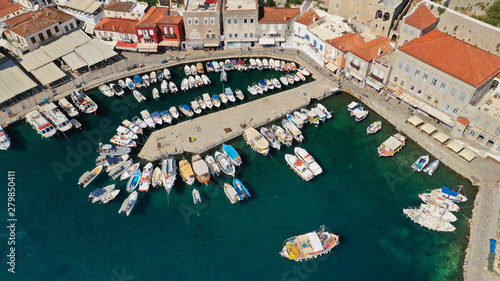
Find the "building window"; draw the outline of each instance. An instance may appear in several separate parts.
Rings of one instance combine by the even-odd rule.
[[[339,4],[337,4],[339,3],[335,4],[335,8],[339,9],[337,8],[339,8]]]
[[[138,32],[139,35],[142,35],[142,30],[139,29]]]
[[[450,92],[450,94],[452,97],[456,97],[458,90],[456,88],[452,88]]]
[[[229,38],[232,38],[232,34],[230,32],[229,34]]]
[[[360,15],[360,11],[358,10],[356,10],[356,15]]]
[[[237,18],[234,18],[233,21],[234,24],[237,24],[238,22]]]
[[[500,130],[498,127],[495,131],[495,135],[496,135],[500,136]]]
[[[488,129],[490,125],[489,123],[485,122],[484,122],[482,127],[485,129]]]
[[[399,78],[397,77],[399,76],[394,76],[394,80],[392,80],[396,83],[397,83]]]
[[[151,36],[154,35],[154,31],[152,29],[148,31],[150,32],[149,33]]]
[[[363,62],[361,62],[360,68],[364,68],[365,67],[365,63]],[[359,62],[358,60],[357,62]]]
[[[431,86],[436,86],[437,82],[437,79],[433,78],[431,81]]]
[[[445,83],[441,83],[439,89],[442,91],[444,91],[446,87],[446,84]]]
[[[309,35],[308,36],[307,33],[305,37],[308,42],[310,38]]]
[[[403,86],[405,85],[405,80],[402,79],[400,82],[400,85]]]
[[[337,50],[336,52],[336,56],[340,58],[341,54],[341,52]]]
[[[238,38],[238,33],[235,33],[234,36],[234,38]]]
[[[411,85],[409,89],[410,89],[411,92],[415,91],[414,90],[414,85]]]
[[[417,95],[420,96],[420,95],[422,91],[423,90],[419,89],[417,91]]]
[[[35,44],[36,42],[36,38],[34,37],[32,37],[30,38],[32,43]]]
[[[254,18],[250,18],[250,23],[254,23]]]
[[[52,36],[52,32],[49,30],[51,29],[47,30],[48,39],[49,38],[53,37]]]
[[[54,29],[56,33],[60,31],[58,26],[55,26]]]
[[[174,35],[174,32],[173,27],[169,27],[169,33],[172,35]]]
[[[196,39],[200,39],[200,34],[198,34],[200,33],[196,34]]]
[[[422,80],[425,82],[428,80],[428,75],[427,74],[423,74]]]
[[[195,39],[195,35],[193,32],[190,36],[191,39]]]
[[[253,33],[250,33],[250,38],[253,38]]]
[[[215,38],[215,34],[214,33],[211,35],[213,40]]]
[[[248,36],[248,34],[246,33],[244,33],[244,38],[247,38]]]
[[[403,33],[407,34],[408,32],[408,26],[405,25],[403,29]]]
[[[415,31],[416,30],[412,29],[410,31],[410,36],[413,36],[411,37],[415,36]]]
[[[468,134],[469,137],[473,139],[475,138],[476,132],[474,130],[470,130]]]
[[[320,51],[324,50],[323,49],[323,45],[320,45]],[[363,62],[362,64],[364,64]]]
[[[244,18],[244,24],[247,24],[248,22],[247,18]]]
[[[418,78],[420,74],[420,71],[418,70],[416,70],[414,76]]]
[[[70,23],[70,29],[74,29],[74,27],[73,23]]]
[[[231,24],[232,23],[232,19],[230,18],[227,19],[227,24]]]
[[[215,25],[215,18],[211,17],[213,18],[210,18],[210,23],[211,25]]]
[[[447,103],[444,108],[445,111],[449,111],[450,107],[449,103],[448,105]]]
[[[206,39],[209,39],[210,38],[210,34],[207,33],[206,35]]]
[[[405,71],[407,73],[411,72],[410,71],[411,66],[408,64],[406,64]]]
[[[465,93],[461,92],[461,94],[459,96],[459,100],[463,102],[464,101],[465,101],[467,95]]]
[[[42,33],[39,34],[40,41],[44,41],[44,37]]]
[[[474,119],[474,123],[479,124],[481,120],[481,119],[477,117]]]
[[[385,75],[384,71],[380,70],[378,76],[379,78],[383,79]]]
[[[192,25],[192,19],[190,18],[188,18],[188,25]]]
[[[430,95],[426,95],[425,100],[426,98],[426,102],[427,100],[429,103],[432,98],[432,96]]]
[[[205,17],[204,20],[204,24],[207,25],[208,25],[208,21],[209,23],[208,18]]]
[[[198,18],[194,18],[194,23],[195,25],[199,25],[199,19]]]
[[[452,114],[456,116],[458,113],[459,109],[458,108],[454,108],[452,112]]]
[[[69,27],[68,26],[64,26],[65,32],[69,32]]]
[[[436,98],[434,101],[434,106],[438,106],[439,102],[438,98],[437,100]]]
[[[401,61],[398,62],[398,67],[399,69],[403,69],[404,63]]]

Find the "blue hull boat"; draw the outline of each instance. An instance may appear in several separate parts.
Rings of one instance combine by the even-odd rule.
[[[242,164],[242,160],[240,156],[234,148],[230,145],[223,144],[222,147],[223,153],[230,159],[231,163],[237,166],[239,166]]]
[[[143,84],[142,77],[141,79],[140,75],[136,74],[134,77],[134,82],[136,87],[138,88],[142,87],[142,82]]]
[[[135,189],[138,185],[141,179],[141,171],[139,168],[130,179],[127,185],[126,189],[129,193],[135,190]]]
[[[235,188],[237,192],[242,200],[245,198],[250,198],[251,196],[250,194],[244,185],[238,179],[234,179],[233,181],[233,185]]]

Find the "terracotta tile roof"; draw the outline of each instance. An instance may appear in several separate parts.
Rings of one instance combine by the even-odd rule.
[[[264,7],[264,15],[259,21],[259,23],[286,23],[293,19],[294,18],[300,13],[300,9],[298,8],[282,8],[268,7]]]
[[[465,117],[460,117],[457,119],[457,123],[458,122],[464,125],[464,126],[468,126],[470,123],[470,121]]]
[[[309,11],[305,13],[294,21],[296,22],[307,26],[313,23],[314,21],[313,19],[319,20],[320,18],[317,13],[313,10],[309,10]]]
[[[357,33],[349,33],[333,39],[326,40],[326,42],[330,44],[336,48],[344,52],[345,52],[351,49],[351,48],[359,46],[365,43],[365,42],[361,35]]]
[[[434,30],[419,38],[412,40],[399,48],[399,50],[417,59],[442,71],[476,88],[483,84],[500,72],[500,57],[483,50],[437,30]]]
[[[21,22],[23,22],[31,18],[32,18],[33,12],[27,12],[14,17],[9,19],[5,21],[5,24],[8,26],[6,27],[11,27]]]
[[[18,3],[16,4],[11,3],[7,1],[11,5],[3,3],[6,1],[2,1],[0,5],[0,17],[3,17],[13,13],[17,11],[24,10],[25,10],[24,6]]]
[[[154,28],[158,24],[178,24],[182,21],[183,17],[181,16],[173,16],[169,14],[169,9],[164,7],[152,7],[139,21],[136,26],[136,28]]]
[[[386,54],[394,48],[389,44],[390,40],[386,37],[381,37],[365,43],[356,47],[350,49],[349,52],[368,62],[369,62],[385,54]]]
[[[120,12],[130,12],[134,5],[134,3],[130,2],[115,2],[113,1],[108,5],[104,7],[104,10]]]
[[[131,34],[135,34],[135,25],[137,24],[138,20],[133,19],[117,18],[112,18],[106,17],[98,23],[94,30],[99,31],[105,31],[123,33]]]
[[[405,20],[405,24],[406,23],[422,30],[431,25],[438,21],[437,20],[437,19],[432,12],[428,9],[426,5],[421,5]]]
[[[63,12],[53,7],[45,7],[41,9],[43,10],[24,14],[15,18],[21,17],[15,20],[17,23],[8,30],[15,33],[22,37],[26,37],[52,25],[56,23],[63,23],[69,20],[74,18],[73,16]]]

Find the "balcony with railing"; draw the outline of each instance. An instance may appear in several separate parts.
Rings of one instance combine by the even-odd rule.
[[[381,83],[383,83],[383,78],[381,78],[378,76],[372,73],[371,72],[370,77],[377,81]]]
[[[350,65],[352,68],[359,71],[360,67],[361,66],[354,64],[356,63],[351,62]]]

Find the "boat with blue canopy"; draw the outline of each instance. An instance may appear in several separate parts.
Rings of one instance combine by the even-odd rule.
[[[240,156],[234,148],[230,145],[223,144],[222,147],[223,152],[230,160],[234,165],[239,166],[242,164],[242,160]]]
[[[463,195],[460,193],[463,188],[464,187],[460,185],[458,189],[443,186],[441,189],[435,189],[435,191],[440,192],[439,196],[450,200],[454,202],[463,202],[467,201],[467,196]]]
[[[240,197],[242,200],[246,198],[250,198],[251,196],[247,189],[239,180],[235,178],[233,181],[233,185],[235,189],[240,196]]]
[[[230,87],[226,88],[225,89],[225,93],[229,101],[234,102],[236,101],[235,95],[234,94]]]
[[[142,79],[139,74],[135,74],[137,75],[134,75],[134,79],[135,87],[138,88],[142,87],[143,82]]]

